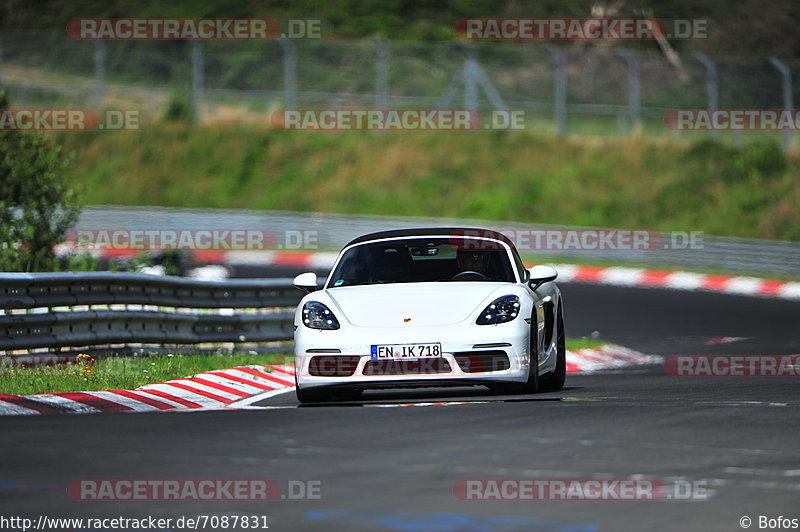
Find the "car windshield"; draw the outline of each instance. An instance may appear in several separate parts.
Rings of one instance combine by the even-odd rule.
[[[515,282],[513,270],[506,248],[497,241],[472,239],[460,237],[428,238],[407,238],[361,244],[353,247],[344,254],[330,277],[329,287],[392,283],[462,281]]]

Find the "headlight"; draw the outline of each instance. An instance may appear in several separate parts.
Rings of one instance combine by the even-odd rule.
[[[315,329],[333,330],[341,328],[338,321],[334,315],[327,306],[320,302],[310,301],[305,304],[303,308],[302,317],[304,325],[310,328]]]
[[[513,295],[509,295],[498,298],[485,308],[476,321],[476,324],[481,325],[499,324],[509,322],[515,319],[519,313],[520,309],[520,301],[518,297]]]

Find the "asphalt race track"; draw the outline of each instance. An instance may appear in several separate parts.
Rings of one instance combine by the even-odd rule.
[[[360,402],[298,408],[292,393],[269,398],[250,410],[180,413],[10,417],[0,419],[3,456],[0,495],[4,515],[67,517],[147,517],[268,515],[269,531],[417,531],[421,532],[592,531],[741,531],[740,518],[750,517],[752,530],[759,530],[759,518],[800,518],[800,396],[797,378],[672,377],[660,366],[569,377],[563,392],[528,396],[484,395],[471,390],[367,392]],[[704,293],[575,284],[563,284],[568,337],[592,334],[650,354],[800,354],[800,302]],[[233,501],[137,501],[105,502],[72,500],[65,489],[75,479],[188,479],[275,479],[287,493],[289,481],[320,481],[318,500]],[[454,495],[454,487],[464,479],[649,479],[674,488],[659,500],[503,501],[462,500]],[[398,405],[450,401],[467,403],[423,406]]]

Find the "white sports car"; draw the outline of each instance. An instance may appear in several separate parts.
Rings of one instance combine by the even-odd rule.
[[[294,319],[297,398],[302,402],[321,402],[335,397],[356,398],[364,389],[454,385],[459,386],[483,385],[495,390],[535,393],[540,390],[553,391],[563,388],[566,370],[564,325],[561,294],[554,281],[558,273],[552,268],[540,265],[526,270],[511,240],[498,232],[480,229],[436,228],[398,230],[369,234],[353,240],[342,249],[324,286],[319,290],[315,273],[304,273],[294,278],[294,285],[308,292],[299,303]]]

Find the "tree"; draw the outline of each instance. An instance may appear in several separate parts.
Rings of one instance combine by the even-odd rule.
[[[68,181],[68,172],[73,160],[73,154],[64,154],[62,148],[54,144],[48,136],[38,133],[11,131],[0,131],[0,271],[55,271],[58,265],[54,250],[55,245],[63,241],[67,230],[75,224],[81,211],[77,194]],[[0,111],[8,109],[8,100],[6,94],[0,94]]]

